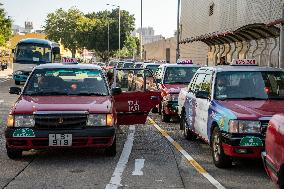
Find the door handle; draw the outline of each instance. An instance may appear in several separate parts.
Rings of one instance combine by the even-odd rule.
[[[156,100],[160,98],[157,96],[151,96],[150,99],[152,100]]]

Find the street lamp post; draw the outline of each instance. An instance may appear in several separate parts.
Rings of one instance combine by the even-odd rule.
[[[177,42],[176,57],[176,61],[177,63],[180,57],[180,48],[179,44],[180,40],[179,41],[180,37],[180,0],[178,0],[178,4],[177,8],[178,6],[177,13]]]
[[[282,23],[281,22],[280,31],[280,39],[279,41],[280,45],[279,62],[279,66],[280,68],[284,68],[284,24]],[[282,7],[282,19],[284,19],[284,0],[282,0],[281,9]]]
[[[141,1],[141,19],[140,34],[140,58],[142,62],[143,57],[142,52],[142,28],[143,14],[143,7],[142,0]]]

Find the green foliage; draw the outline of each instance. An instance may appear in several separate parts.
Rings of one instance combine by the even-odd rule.
[[[12,23],[11,19],[6,17],[6,15],[5,11],[1,6],[0,8],[0,27],[1,25],[0,30],[0,46],[1,46],[5,45],[8,40],[10,39],[12,32],[11,27],[12,29]],[[2,5],[1,3],[0,6]]]
[[[69,49],[72,53],[72,57],[75,57],[76,51],[77,50],[84,47],[83,46],[82,40],[83,42],[85,38],[84,36],[84,32],[88,32],[95,23],[95,19],[90,19],[84,16],[84,14],[77,9],[75,8],[71,8],[67,11],[66,11],[61,8],[53,12],[48,14],[46,20],[46,24],[44,27],[46,33],[48,38],[55,41],[59,42],[60,40],[61,44],[63,44],[65,48]]]
[[[89,50],[94,50],[99,57],[104,61],[108,60],[109,56],[113,56],[119,48],[119,9],[114,9],[111,11],[103,11],[90,13],[85,15],[77,9],[72,8],[67,11],[60,9],[57,10],[53,13],[48,14],[46,21],[45,30],[48,38],[55,41],[59,41],[67,48],[73,53],[80,49],[85,48]],[[131,53],[133,53],[133,49],[137,49],[134,43],[138,44],[136,39],[129,38],[130,34],[134,29],[135,21],[134,15],[130,15],[128,11],[120,10],[121,26],[121,48],[125,47]],[[108,30],[109,32],[109,53],[108,50]]]

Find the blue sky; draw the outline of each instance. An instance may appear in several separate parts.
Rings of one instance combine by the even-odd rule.
[[[75,6],[83,12],[85,13],[107,9],[112,9],[106,5],[107,3],[120,5],[122,9],[126,10],[135,15],[136,21],[136,28],[140,26],[140,0],[0,0],[0,2],[4,4],[4,7],[8,15],[11,16],[15,24],[23,26],[26,20],[33,22],[35,29],[39,29],[43,24],[47,14],[54,11],[59,8],[67,9],[73,6]],[[152,26],[155,30],[155,34],[161,34],[166,37],[170,37],[173,36],[174,31],[176,28],[177,0],[143,0],[143,27],[148,26]]]

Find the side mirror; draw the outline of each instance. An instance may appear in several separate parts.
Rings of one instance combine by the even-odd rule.
[[[14,54],[15,53],[15,49],[12,49],[12,53]]]
[[[15,94],[19,95],[21,92],[21,88],[17,87],[10,87],[9,92],[11,94]]]
[[[208,99],[209,99],[209,95],[210,97],[209,92],[205,91],[197,91],[195,96],[197,97],[195,98]]]
[[[111,89],[111,94],[114,95],[118,95],[122,93],[122,91],[120,87],[116,87]]]

